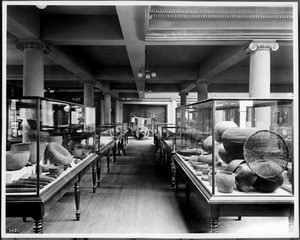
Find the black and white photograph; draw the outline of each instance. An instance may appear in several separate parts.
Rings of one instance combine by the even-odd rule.
[[[299,1],[81,1],[22,1],[8,0],[2,2],[1,167],[1,239],[113,239],[117,240],[170,239],[299,239],[299,41],[298,37]]]

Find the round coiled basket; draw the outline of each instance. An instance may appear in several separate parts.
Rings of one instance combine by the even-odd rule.
[[[259,130],[251,135],[246,141],[243,148],[244,158],[250,169],[256,174],[260,177],[267,179],[271,179],[276,177],[280,175],[283,171],[287,169],[287,166],[290,159],[289,154],[289,149],[287,144],[283,138],[280,135],[273,131],[267,130]]]

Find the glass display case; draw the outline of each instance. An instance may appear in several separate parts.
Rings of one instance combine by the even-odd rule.
[[[100,150],[101,147],[104,146],[113,140],[116,140],[121,137],[125,130],[123,123],[111,123],[109,124],[97,125],[96,130],[96,146],[97,150]]]
[[[183,106],[176,109],[175,150],[183,168],[187,170],[199,185],[201,189],[209,198],[214,197],[234,196],[240,199],[255,197],[273,197],[277,199],[282,199],[293,196],[294,183],[293,148],[293,99],[234,99],[214,98]]]
[[[95,108],[83,106],[78,104],[39,97],[25,97],[18,99],[9,99],[7,102],[7,134],[6,169],[6,191],[7,195],[15,195],[26,194],[39,195],[48,189],[51,183],[64,176],[94,151],[95,135]]]

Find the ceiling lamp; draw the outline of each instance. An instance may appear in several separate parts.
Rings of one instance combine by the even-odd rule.
[[[141,78],[142,78],[144,75],[146,79],[154,78],[156,77],[156,73],[155,71],[151,71],[149,68],[148,63],[148,54],[149,56],[148,50],[145,50],[145,66],[144,73],[140,70],[138,74],[138,77]]]
[[[37,8],[42,10],[46,8],[48,6],[46,5],[36,5]]]

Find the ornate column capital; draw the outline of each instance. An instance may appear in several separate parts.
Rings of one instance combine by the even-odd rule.
[[[203,85],[208,85],[209,83],[209,81],[207,80],[199,80],[195,82],[195,84],[197,87]]]
[[[260,50],[264,50],[277,51],[279,48],[279,44],[277,42],[273,41],[254,41],[252,42],[251,42],[248,48],[247,49],[247,50],[252,51]]]
[[[24,51],[24,49],[28,48],[35,49],[38,51],[42,51],[45,54],[49,54],[51,51],[50,47],[44,42],[39,40],[21,40],[16,44],[16,48],[19,50]]]
[[[91,79],[92,80],[83,80],[80,82],[84,85],[85,84],[91,84],[95,85],[96,83],[96,81]]]
[[[187,92],[180,92],[179,95],[182,96],[186,96],[190,94]]]

